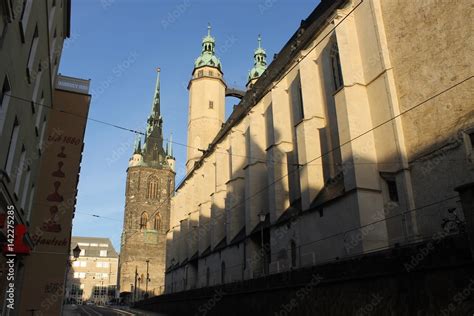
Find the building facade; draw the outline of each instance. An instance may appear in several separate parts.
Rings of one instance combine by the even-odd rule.
[[[15,0],[1,0],[0,5],[0,179],[0,240],[2,247],[6,244],[8,216],[13,216],[14,227],[26,229],[26,234],[22,236],[21,241],[26,248],[20,251],[21,246],[13,252],[27,254],[34,245],[28,230],[35,210],[34,201],[38,186],[40,165],[45,151],[45,136],[50,114],[49,107],[53,102],[57,72],[64,42],[70,35],[70,0],[27,1]],[[11,294],[4,294],[8,284],[7,277],[9,267],[6,263],[7,259],[2,255],[0,259],[0,295],[2,315],[7,315],[14,312],[5,301]],[[24,285],[24,256],[17,256],[14,265],[15,274],[14,282],[16,289],[13,306],[18,307],[21,294],[18,289]],[[7,214],[9,210],[14,210],[11,214]]]
[[[45,314],[61,314],[65,286],[66,272],[69,262],[69,251],[71,239],[72,225],[76,204],[80,171],[84,146],[84,137],[91,98],[89,94],[90,80],[68,77],[59,74],[56,78],[55,89],[53,93],[53,103],[45,133],[44,151],[42,156],[37,185],[37,190],[33,203],[34,211],[31,216],[29,230],[33,245],[32,253],[24,259],[24,276],[29,284],[18,289],[21,293],[20,305],[21,309],[20,313],[33,309],[40,311]]]
[[[141,138],[137,138],[134,152],[129,162],[129,166],[127,170],[127,180],[125,196],[125,207],[119,266],[119,283],[120,293],[127,294],[129,299],[136,300],[149,296],[161,294],[164,290],[164,280],[166,241],[166,233],[169,229],[170,213],[170,195],[174,191],[175,161],[173,157],[171,142],[166,146],[166,151],[163,147],[163,135],[162,128],[163,120],[160,114],[160,70],[158,69],[157,81],[150,115],[148,119],[144,142],[142,147]]]
[[[70,258],[72,265],[67,273],[66,290],[65,298],[67,303],[80,304],[90,301],[98,305],[104,305],[118,298],[117,284],[118,278],[118,260],[119,256],[108,238],[85,237],[75,237],[73,236],[71,240]],[[78,260],[73,257],[73,250],[77,245],[81,250]]]
[[[215,40],[209,35],[203,39],[201,56],[196,61],[189,86],[190,100],[189,109],[187,175],[172,198],[171,221],[167,237],[166,289],[169,293],[239,281],[362,255],[427,239],[440,232],[453,233],[461,231],[461,227],[447,230],[443,223],[452,222],[453,210],[462,220],[463,210],[455,187],[474,182],[473,146],[474,117],[472,98],[472,72],[469,50],[463,43],[469,42],[469,17],[464,1],[447,4],[423,1],[355,0],[323,0],[305,20],[267,68],[265,51],[259,46],[254,55],[254,66],[249,75],[246,94],[222,126],[214,128],[211,122],[220,122],[225,109],[223,67],[214,52]],[[210,128],[203,132],[203,123]]]

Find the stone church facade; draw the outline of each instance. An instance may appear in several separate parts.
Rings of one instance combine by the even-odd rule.
[[[470,20],[466,2],[364,0],[322,0],[267,67],[266,51],[259,45],[254,54],[254,67],[249,73],[247,91],[228,119],[224,119],[226,88],[223,66],[215,53],[215,40],[210,33],[203,39],[201,55],[196,59],[189,87],[189,97],[187,176],[178,186],[171,202],[170,228],[167,233],[166,292],[170,293],[251,279],[267,275],[331,262],[432,238],[434,234],[447,232],[443,223],[453,217],[453,211],[463,220],[463,211],[456,188],[474,182],[474,119],[472,103],[472,67],[468,48]]]
[[[142,147],[141,138],[137,138],[134,152],[130,160],[127,175],[124,222],[119,263],[119,288],[121,293],[130,292],[130,299],[135,301],[147,297],[161,294],[164,289],[164,279],[166,244],[166,233],[169,229],[170,217],[170,195],[174,192],[175,162],[173,156],[171,142],[163,150],[162,121],[160,110],[159,69],[151,113],[149,118],[144,142]]]

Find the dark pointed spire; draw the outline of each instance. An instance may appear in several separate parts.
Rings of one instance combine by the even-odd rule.
[[[156,71],[157,71],[157,77],[156,82],[154,95],[153,99],[151,112],[150,115],[153,116],[160,117],[160,70],[159,66]]]
[[[142,151],[144,158],[145,162],[154,162],[159,163],[165,157],[165,153],[163,149],[163,145],[162,126],[163,121],[160,112],[160,68],[157,68],[157,76],[151,111],[150,115],[147,122],[147,126],[145,136],[145,140]]]

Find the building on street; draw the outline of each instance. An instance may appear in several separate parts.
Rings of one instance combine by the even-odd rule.
[[[28,281],[24,276],[26,261],[34,246],[31,233],[31,224],[36,210],[35,201],[41,182],[40,171],[47,149],[48,130],[51,119],[51,105],[54,101],[58,69],[65,40],[70,37],[70,19],[71,5],[69,0],[26,1],[18,0],[1,0],[0,5],[0,157],[0,243],[3,249],[7,240],[7,224],[12,217],[16,232],[24,232],[17,239],[13,251],[8,251],[17,255],[14,260],[15,307],[20,307],[21,290]],[[16,312],[7,307],[7,275],[10,264],[6,264],[5,252],[0,258],[0,307],[2,315],[10,315]]]
[[[147,121],[145,136],[142,144],[141,136],[137,138],[133,155],[130,159],[127,171],[127,180],[125,198],[124,224],[122,234],[119,267],[119,288],[123,298],[128,301],[133,301],[160,294],[164,292],[164,281],[166,246],[166,233],[169,229],[170,213],[170,196],[174,190],[175,172],[175,161],[170,140],[163,148],[163,119],[160,113],[160,69],[157,69],[157,77],[150,115]]]
[[[202,50],[192,69],[189,91],[187,176],[178,186],[172,200],[170,229],[167,234],[166,292],[171,293],[243,281],[368,254],[430,239],[435,234],[446,229],[445,224],[470,213],[461,204],[456,188],[474,183],[474,115],[472,104],[472,62],[466,43],[470,42],[469,17],[464,2],[448,3],[418,1],[358,0],[323,0],[300,26],[280,51],[269,61],[260,38],[248,78],[247,91],[228,119],[224,119],[226,88],[223,72],[225,65],[216,54],[218,43],[209,32],[202,42]],[[450,234],[460,233],[462,228],[448,230]]]
[[[77,237],[73,236],[71,240],[71,253],[70,258],[72,265],[69,269],[67,275],[65,299],[67,303],[76,304],[81,304],[90,301],[98,305],[104,305],[118,298],[117,284],[118,276],[118,260],[119,256],[108,238],[87,237]],[[72,252],[77,245],[81,250],[79,258],[75,261]]]

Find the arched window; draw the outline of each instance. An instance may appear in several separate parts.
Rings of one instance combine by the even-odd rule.
[[[147,228],[148,218],[148,214],[145,212],[143,212],[140,219],[140,229],[145,229]]]
[[[342,69],[341,68],[339,52],[337,43],[334,43],[331,49],[331,53],[330,54],[332,71],[335,90],[336,90],[340,89],[343,85]]]
[[[150,199],[155,199],[158,197],[159,191],[159,182],[156,176],[150,176],[148,180],[147,190],[147,194],[146,197]]]
[[[154,230],[160,230],[161,228],[161,216],[158,212],[155,216],[154,221],[154,226],[153,224]]]

